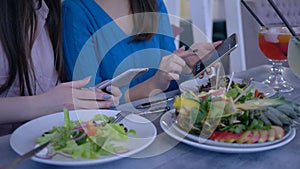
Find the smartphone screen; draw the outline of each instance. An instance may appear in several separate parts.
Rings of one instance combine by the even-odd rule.
[[[194,77],[197,77],[205,71],[206,67],[208,67],[225,56],[230,54],[237,46],[237,38],[235,33],[234,33],[222,42],[222,44],[221,44],[215,48],[215,51],[214,51],[206,57],[197,62],[193,68],[192,72]]]

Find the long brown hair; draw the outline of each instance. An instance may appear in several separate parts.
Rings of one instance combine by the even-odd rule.
[[[30,76],[36,80],[31,58],[31,51],[36,33],[36,26],[37,22],[36,13],[37,8],[41,8],[42,0],[0,0],[0,38],[4,51],[6,54],[8,65],[8,77],[5,83],[0,88],[0,94],[9,89],[17,78],[19,82],[20,95],[24,96],[26,92],[30,95],[35,95],[35,81],[30,84]],[[65,79],[63,75],[64,73],[62,51],[62,40],[61,29],[62,25],[61,12],[61,0],[44,0],[49,9],[49,13],[46,22],[49,35],[53,46],[55,67],[60,77],[58,80],[64,81]]]
[[[134,15],[133,21],[134,25],[134,35],[131,40],[132,41],[139,41],[148,40],[152,38],[158,27],[158,20],[157,15],[154,13],[157,12],[158,8],[157,0],[130,0],[131,13],[133,14],[137,14],[139,15]],[[146,11],[146,14],[142,14],[145,13]],[[152,14],[149,13],[152,12]]]

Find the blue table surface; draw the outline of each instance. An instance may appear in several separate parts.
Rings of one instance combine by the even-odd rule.
[[[158,136],[154,142],[154,143],[137,155],[139,157],[146,156],[148,157],[138,158],[129,157],[107,163],[85,166],[78,166],[72,167],[48,165],[28,160],[14,167],[18,169],[54,169],[77,168],[94,169],[99,168],[103,169],[130,168],[157,169],[161,168],[165,169],[167,168],[174,169],[179,168],[183,169],[186,168],[221,169],[270,169],[299,169],[300,165],[300,135],[296,134],[295,138],[285,146],[271,150],[253,153],[244,153],[236,154],[213,152],[193,147],[183,143],[178,142],[164,133],[158,124],[159,119],[155,121],[153,121],[158,130]],[[295,102],[300,103],[300,79],[293,75],[290,69],[286,68],[284,72],[284,76],[288,82],[292,84],[295,89],[293,92],[284,94],[282,95],[287,99]],[[0,166],[14,159],[19,156],[12,150],[9,143],[10,135],[0,137]],[[235,76],[241,78],[254,77],[255,81],[263,81],[267,76],[270,71],[270,66],[266,65],[262,65],[242,72],[236,73]],[[165,148],[169,145],[175,145],[170,148]],[[299,133],[299,127],[295,128]]]

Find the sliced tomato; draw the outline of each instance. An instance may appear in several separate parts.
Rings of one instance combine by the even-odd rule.
[[[226,142],[231,143],[235,142],[240,143],[254,143],[261,142],[272,141],[276,139],[281,139],[284,135],[284,129],[278,126],[271,126],[273,127],[269,130],[251,130],[242,132],[237,134],[233,132],[227,131],[216,131],[208,138],[211,140],[222,142]]]
[[[232,143],[237,141],[244,133],[244,132],[239,133],[237,134],[233,132],[226,132],[226,133],[220,136],[219,141],[224,142]]]
[[[221,133],[217,138],[216,136],[215,141],[224,142],[223,139],[224,141],[224,136],[225,138],[227,134],[228,135],[229,132],[227,131],[223,132],[222,131],[222,135]]]
[[[96,134],[97,128],[93,123],[94,122],[90,121],[86,124],[86,127],[85,125],[86,131],[88,136],[94,136]]]
[[[209,138],[210,140],[214,140],[218,137],[220,137],[218,136],[224,134],[224,132],[218,131],[214,131],[210,137]]]

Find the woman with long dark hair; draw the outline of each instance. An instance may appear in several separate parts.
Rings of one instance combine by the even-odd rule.
[[[88,82],[89,84],[90,77],[81,80],[70,82],[66,82],[62,52],[61,27],[62,29],[61,8],[61,0],[1,0],[0,3],[0,125],[0,134],[4,134],[11,131],[15,128],[12,124],[18,122],[23,122],[44,115],[61,111],[65,108],[71,109],[78,108],[110,108],[113,104],[113,96],[96,89],[94,90],[83,89]],[[116,97],[120,97],[118,90],[114,90]]]

